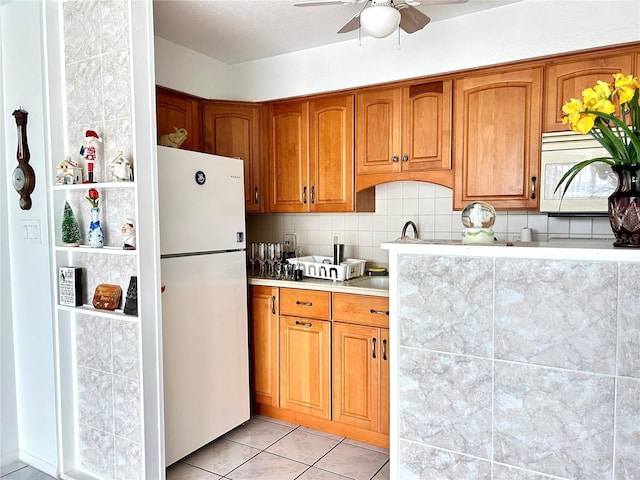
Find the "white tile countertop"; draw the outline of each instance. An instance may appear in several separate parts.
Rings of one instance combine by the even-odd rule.
[[[364,295],[387,297],[389,296],[388,288],[379,287],[359,286],[358,284],[372,278],[383,278],[375,276],[373,277],[364,276],[358,277],[344,281],[328,280],[320,279],[309,277],[304,277],[302,281],[284,280],[277,280],[274,278],[248,276],[248,284],[250,285],[279,287],[305,289],[357,294]]]
[[[640,248],[614,247],[611,239],[562,239],[546,242],[496,242],[492,244],[464,244],[459,240],[419,240],[414,240],[382,243],[382,248],[398,253],[439,255],[444,256],[459,256],[482,257],[546,259],[580,260],[626,262],[640,262]]]

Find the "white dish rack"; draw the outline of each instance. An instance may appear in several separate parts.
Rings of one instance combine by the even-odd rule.
[[[364,275],[366,261],[358,259],[346,259],[338,265],[334,265],[332,257],[318,256],[305,256],[297,258],[289,258],[288,262],[302,267],[304,276],[317,278],[343,281]]]

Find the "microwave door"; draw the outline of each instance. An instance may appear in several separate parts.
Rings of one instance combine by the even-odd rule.
[[[555,190],[558,183],[564,174],[575,164],[581,161],[602,156],[605,154],[601,148],[588,148],[590,149],[546,151],[542,153],[541,190],[540,211],[554,214],[589,213],[606,213],[608,209],[607,199],[615,189],[617,182],[615,175],[607,164],[597,162],[590,165],[579,173],[573,181],[562,199],[562,189]]]

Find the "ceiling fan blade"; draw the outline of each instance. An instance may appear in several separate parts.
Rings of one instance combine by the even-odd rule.
[[[346,33],[358,29],[360,26],[360,16],[362,12],[368,5],[370,1],[366,0],[362,8],[336,33]],[[363,3],[363,0],[358,0],[358,3]]]
[[[400,24],[399,25],[401,29],[410,34],[415,32],[421,29],[429,23],[431,19],[416,8],[405,4],[406,5],[399,9],[401,16]]]
[[[331,5],[348,4],[356,3],[356,0],[305,0],[307,1],[302,1],[294,3],[294,6],[300,7],[315,6]]]

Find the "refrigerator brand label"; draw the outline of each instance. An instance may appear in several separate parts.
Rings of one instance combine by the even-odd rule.
[[[198,185],[203,185],[206,181],[206,176],[204,172],[202,171],[197,171],[195,174],[195,180]]]

